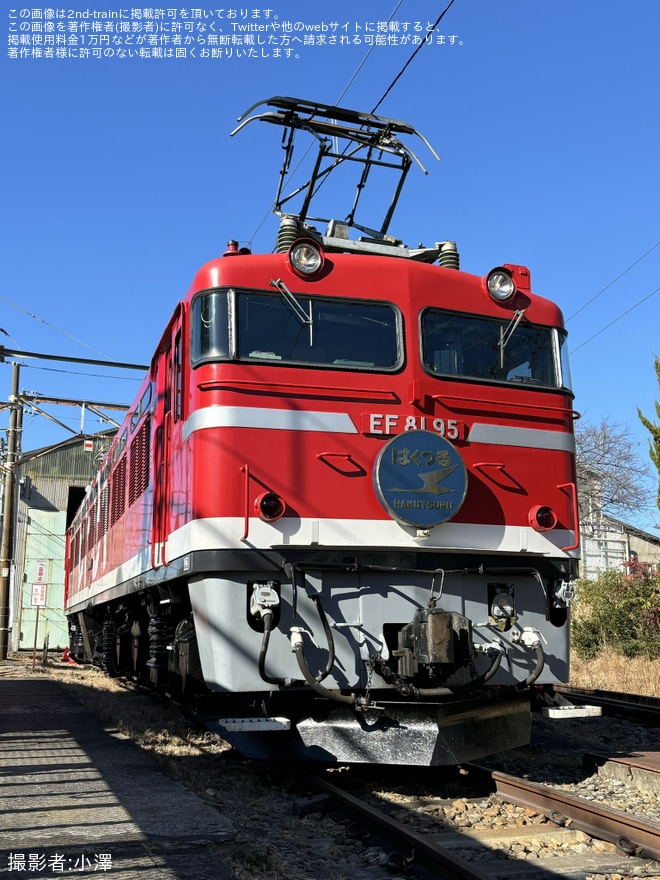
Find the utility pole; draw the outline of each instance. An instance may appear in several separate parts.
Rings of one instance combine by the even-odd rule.
[[[7,456],[5,464],[4,485],[4,499],[0,556],[0,661],[6,660],[8,651],[10,576],[13,555],[14,523],[14,493],[15,479],[14,466],[19,450],[19,433],[21,418],[21,405],[19,399],[19,386],[20,366],[15,361],[12,365],[12,386],[9,401],[11,409],[7,441]]]

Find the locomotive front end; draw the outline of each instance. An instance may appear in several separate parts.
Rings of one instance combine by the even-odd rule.
[[[240,372],[228,356],[220,374],[216,355],[200,355],[196,384],[203,390],[182,431],[193,467],[197,510],[211,509],[208,476],[211,472],[226,489],[220,526],[231,570],[190,576],[189,589],[205,683],[226,695],[237,711],[215,721],[217,730],[247,754],[348,761],[454,764],[528,742],[530,730],[530,688],[567,680],[569,614],[577,544],[570,397],[561,368],[559,328],[528,323],[484,305],[482,279],[452,270],[374,256],[325,254],[323,277],[306,282],[281,263],[244,260],[257,273],[249,289],[239,291],[226,274],[228,305],[212,309],[223,325],[223,352],[237,339]],[[206,292],[192,299],[193,341],[196,315],[204,332],[217,341]],[[541,320],[560,320],[555,308],[539,302],[536,310]],[[438,308],[459,296],[465,313]],[[389,302],[380,299],[384,278],[395,293]],[[534,316],[534,298],[528,293],[526,310]],[[277,268],[277,284],[264,285]]]
[[[280,188],[275,204],[281,220],[275,253],[255,254],[231,241],[224,255],[201,268],[163,335],[142,390],[72,528],[68,612],[84,656],[153,686],[199,698],[216,697],[209,725],[249,756],[338,762],[456,764],[525,744],[531,735],[531,693],[568,681],[571,586],[577,573],[578,533],[572,402],[562,315],[554,304],[532,292],[529,269],[510,263],[481,276],[462,272],[454,242],[410,248],[387,232],[401,184],[379,230],[358,224],[354,213],[371,166],[395,167],[403,178],[416,158],[399,139],[418,132],[400,121],[280,96],[260,118],[285,127],[283,182],[291,165],[294,130],[315,133],[321,151],[296,213]],[[324,233],[308,217],[309,202],[330,170],[347,160],[334,144],[349,141],[351,162],[363,157],[356,198],[345,222],[328,218]]]

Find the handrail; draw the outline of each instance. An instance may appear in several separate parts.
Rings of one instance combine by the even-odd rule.
[[[579,528],[579,516],[577,490],[576,484],[572,482],[568,483],[558,485],[558,490],[569,489],[572,497],[573,517],[573,522],[575,529],[576,543],[572,545],[568,545],[560,549],[563,551],[578,549],[580,543]]]
[[[249,393],[253,388],[265,394],[276,395],[286,394],[290,396],[325,398],[339,398],[351,400],[359,397],[374,400],[391,401],[396,404],[400,403],[400,397],[396,392],[367,388],[353,388],[345,386],[329,386],[307,385],[295,383],[269,382],[264,382],[256,380],[211,380],[197,383],[197,387],[202,391],[223,390],[238,393]]]
[[[244,511],[244,533],[240,540],[244,543],[246,541],[249,533],[249,482],[250,478],[249,465],[245,464],[240,469],[245,475]]]

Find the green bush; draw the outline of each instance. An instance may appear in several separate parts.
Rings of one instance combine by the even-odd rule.
[[[602,650],[606,649],[627,657],[644,657],[657,660],[660,656],[660,576],[642,572],[630,577],[616,571],[610,571],[595,580],[582,580],[578,581],[572,617],[572,637],[574,650],[578,656],[584,659],[592,659]]]

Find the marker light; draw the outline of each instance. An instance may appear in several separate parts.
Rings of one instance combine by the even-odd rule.
[[[310,239],[300,239],[292,245],[289,251],[289,259],[291,266],[296,273],[302,276],[309,277],[319,272],[322,268],[324,264],[324,256],[320,248],[316,242]]]
[[[495,268],[486,276],[486,287],[489,294],[492,299],[497,302],[505,302],[511,299],[514,295],[516,291],[516,287],[510,272],[503,268]]]
[[[267,492],[259,496],[254,503],[254,509],[256,513],[262,521],[272,523],[277,521],[283,516],[286,509],[286,505],[282,498],[275,493]]]
[[[554,511],[551,507],[544,505],[538,505],[530,509],[529,514],[529,523],[536,531],[543,532],[554,528],[557,524],[557,517]]]

